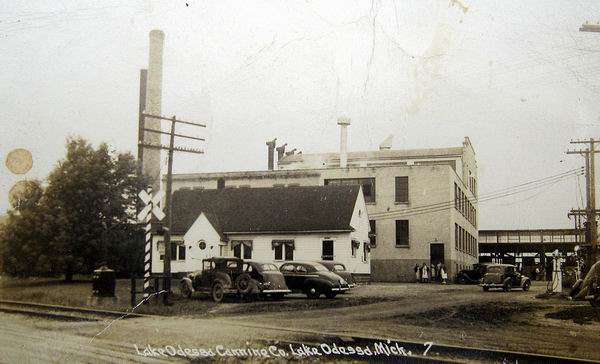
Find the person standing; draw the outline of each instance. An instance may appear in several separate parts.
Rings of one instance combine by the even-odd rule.
[[[422,282],[424,283],[428,283],[429,281],[429,269],[426,263],[423,263],[422,268]]]
[[[447,280],[448,278],[445,266],[442,264],[440,267],[439,271],[442,283],[443,284],[447,284]]]
[[[436,268],[435,264],[432,264],[431,269],[430,267],[431,277],[431,281],[434,282],[437,280],[438,276],[438,272]]]
[[[418,264],[415,264],[414,270],[415,272],[416,283],[420,283],[421,279],[420,268]]]

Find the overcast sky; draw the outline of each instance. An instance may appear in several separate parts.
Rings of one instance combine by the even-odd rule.
[[[7,192],[18,179],[44,178],[63,155],[66,136],[79,135],[97,144],[103,140],[119,151],[136,153],[139,71],[148,63],[148,32],[158,28],[166,33],[163,81],[163,114],[209,124],[207,129],[196,135],[208,137],[204,145],[188,144],[206,150],[203,156],[177,154],[175,172],[254,170],[266,169],[266,141],[274,138],[306,153],[337,151],[339,146],[338,116],[350,116],[349,151],[375,150],[387,135],[394,134],[393,149],[461,146],[464,136],[469,136],[477,154],[481,195],[583,166],[583,157],[564,154],[572,138],[600,137],[600,33],[579,32],[582,22],[600,20],[599,1],[459,1],[469,7],[446,0],[384,1],[155,1],[42,1],[0,3],[0,156],[4,159],[13,148],[28,148],[33,154],[34,168],[24,176],[11,175],[3,164],[0,182],[0,211],[8,209]],[[572,227],[567,210],[582,207],[584,179],[580,177],[479,204],[480,229]]]

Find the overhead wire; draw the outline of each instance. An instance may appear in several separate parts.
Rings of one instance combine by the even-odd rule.
[[[517,185],[502,189],[473,198],[467,198],[469,202],[484,202],[499,198],[502,198],[555,184],[562,181],[567,180],[579,175],[583,174],[583,170],[579,168],[570,171]],[[455,208],[457,204],[461,205],[463,202],[458,202],[454,198],[453,200],[430,204],[402,210],[396,210],[370,214],[370,217],[377,219],[386,219],[393,218],[397,216],[413,216],[427,213],[431,213],[441,211],[452,208]]]

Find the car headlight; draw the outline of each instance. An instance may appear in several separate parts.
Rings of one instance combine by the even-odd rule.
[[[269,287],[271,286],[271,282],[267,281],[268,282],[264,282],[263,285],[263,286],[268,288]]]

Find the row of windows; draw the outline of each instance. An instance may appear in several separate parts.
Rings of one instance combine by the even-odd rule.
[[[459,186],[454,182],[454,204],[456,209],[475,227],[477,226],[477,216],[476,218],[477,213],[475,208],[469,200],[469,199]]]
[[[279,261],[289,261],[294,260],[294,256],[295,244],[294,240],[272,240],[272,249],[274,252],[274,260]],[[248,240],[231,240],[231,248],[235,257],[246,259],[252,259],[252,241]],[[321,260],[334,260],[334,240],[322,240],[322,251]],[[370,249],[370,244],[365,242],[363,244],[361,257],[363,262],[367,262]],[[357,257],[357,252],[360,247],[361,243],[357,241],[351,241],[351,251],[352,257]]]
[[[468,254],[472,256],[477,257],[478,253],[477,244],[477,239],[460,226],[457,224],[455,224],[455,249]]]
[[[324,184],[327,185],[361,185],[366,203],[373,203],[376,201],[375,196],[375,178],[342,178],[338,179],[325,179]],[[409,191],[408,176],[401,176],[399,177],[395,177],[395,203],[409,203]]]

